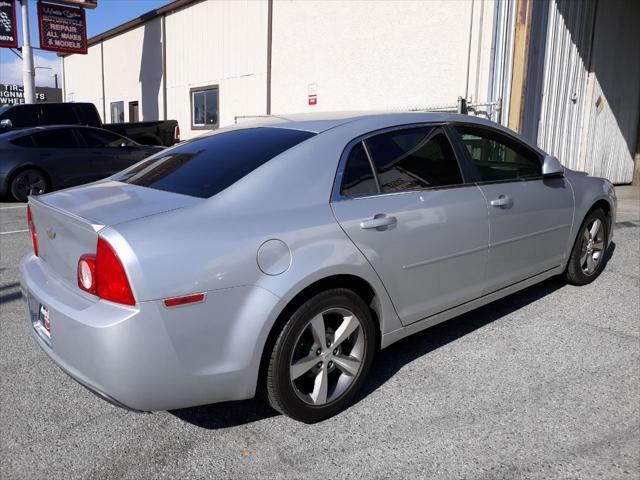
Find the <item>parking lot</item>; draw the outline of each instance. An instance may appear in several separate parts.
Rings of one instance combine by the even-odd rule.
[[[316,425],[304,425],[277,414],[257,399],[153,414],[130,413],[102,401],[68,377],[43,354],[32,337],[20,292],[18,262],[32,248],[22,203],[0,202],[0,478],[479,478],[634,478],[640,477],[640,201],[638,189],[619,188],[619,211],[609,261],[602,275],[587,287],[572,287],[555,278],[394,344],[376,357],[371,375],[354,406],[338,416]]]

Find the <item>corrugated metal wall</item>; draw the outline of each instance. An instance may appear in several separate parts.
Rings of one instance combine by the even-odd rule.
[[[640,117],[640,48],[638,48],[638,24],[640,24],[640,2],[636,1],[609,3],[600,1],[597,8],[590,68],[589,85],[589,95],[587,99],[586,118],[582,152],[583,169],[593,174],[607,178],[616,183],[630,183],[633,177],[634,155],[637,150],[638,133]]]
[[[492,44],[492,51],[488,91],[488,102],[501,102],[501,111],[496,115],[492,115],[492,120],[506,125],[509,113],[509,101],[511,90],[511,84],[516,14],[517,2],[496,1],[494,9],[494,26]]]
[[[538,144],[542,149],[555,156],[565,165],[570,168],[579,168],[580,160],[580,144],[587,93],[588,67],[596,1],[592,0],[575,1],[571,0],[552,0],[549,9],[545,66],[541,109],[538,132]]]
[[[610,179],[613,183],[630,183],[633,175],[633,155],[638,132],[638,114],[640,107],[640,51],[637,47],[637,25],[640,21],[640,2],[610,2],[594,0],[550,0],[549,7],[544,64],[544,74],[539,115],[530,110],[524,114],[539,118],[537,142],[542,149],[556,156],[566,166]]]

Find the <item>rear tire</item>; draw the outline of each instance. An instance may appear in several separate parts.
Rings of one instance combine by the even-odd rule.
[[[32,194],[39,195],[46,193],[50,190],[50,186],[49,181],[46,175],[42,170],[36,169],[27,169],[19,172],[13,177],[10,183],[10,190],[12,197],[21,202],[26,202],[28,196]]]
[[[602,271],[604,267],[604,257],[609,236],[607,217],[602,209],[596,209],[589,213],[583,222],[581,226],[570,256],[564,275],[567,282],[571,284],[580,286],[590,283],[596,279]]]
[[[314,423],[335,415],[347,407],[361,386],[369,370],[375,351],[376,327],[369,308],[359,296],[347,289],[331,289],[316,295],[300,306],[287,321],[276,341],[270,356],[266,378],[266,391],[268,400],[273,408],[294,419],[307,423]]]

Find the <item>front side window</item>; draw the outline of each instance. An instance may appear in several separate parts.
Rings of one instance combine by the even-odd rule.
[[[112,102],[110,105],[111,123],[125,123],[124,108],[124,101],[119,101],[117,102]]]
[[[195,129],[213,129],[218,127],[219,123],[219,93],[218,86],[206,87],[191,90],[191,126]]]
[[[281,128],[268,128],[262,127],[227,131],[194,139],[159,153],[123,172],[117,179],[122,182],[187,195],[205,198],[211,197],[230,186],[254,170],[285,151],[315,135],[311,132]]]
[[[21,128],[35,126],[39,124],[39,118],[40,106],[36,105],[21,105],[8,109],[6,113],[2,117],[2,119],[9,119],[12,123],[12,128]]]
[[[457,126],[456,128],[478,172],[481,181],[498,181],[537,178],[542,176],[542,163],[540,157],[533,151],[507,136],[491,130],[479,127]]]
[[[113,148],[122,146],[123,144],[128,145],[132,144],[127,139],[111,132],[95,130],[88,128],[81,129],[76,130],[83,139],[89,148]]]
[[[361,195],[375,193],[378,188],[374,179],[369,177],[371,170],[367,166],[368,154],[374,166],[380,193],[389,193],[457,185],[462,184],[463,180],[453,149],[442,127],[415,127],[383,133],[366,139],[352,149],[344,171],[341,191],[343,195]]]

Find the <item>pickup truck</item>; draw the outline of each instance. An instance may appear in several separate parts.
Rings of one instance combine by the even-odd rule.
[[[144,145],[164,146],[168,147],[180,141],[180,132],[177,120],[148,121],[129,123],[119,123],[103,124],[95,105],[91,103],[42,103],[40,104],[20,104],[0,106],[0,133],[13,129],[50,125],[85,125],[101,128],[112,131]]]

